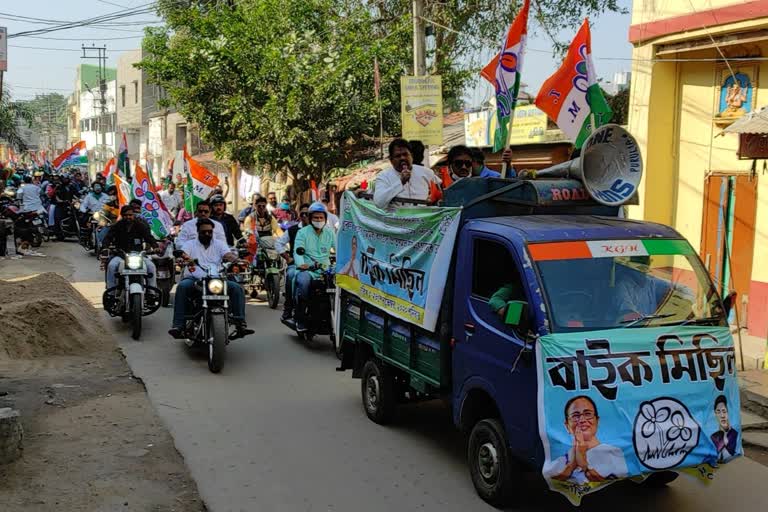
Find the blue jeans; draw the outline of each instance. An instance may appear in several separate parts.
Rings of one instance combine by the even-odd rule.
[[[293,263],[286,268],[285,287],[285,300],[284,307],[285,311],[291,311],[294,306],[293,285],[293,281],[298,271]]]
[[[189,300],[200,293],[195,286],[197,280],[193,278],[188,277],[183,279],[178,283],[175,294],[173,319],[172,323],[172,327],[177,328],[183,328],[185,325],[186,314],[189,309]],[[230,316],[234,319],[239,321],[245,319],[245,296],[243,288],[236,282],[228,280],[227,286],[229,301],[229,306]]]

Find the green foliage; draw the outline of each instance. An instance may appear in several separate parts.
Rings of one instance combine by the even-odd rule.
[[[4,140],[11,146],[20,151],[24,151],[27,147],[19,131],[19,125],[25,123],[31,127],[34,119],[34,112],[23,102],[14,102],[7,91],[4,91],[0,103],[0,139]]]
[[[202,0],[159,0],[158,8],[167,26],[149,29],[143,43],[146,57],[138,66],[145,70],[150,81],[162,86],[168,93],[168,103],[200,127],[202,137],[216,148],[218,154],[249,166],[258,165],[272,172],[287,170],[296,178],[322,179],[331,169],[348,165],[357,158],[357,151],[373,144],[378,133],[378,110],[382,106],[386,133],[400,133],[400,76],[412,73],[412,24],[409,0],[254,0],[224,1]],[[442,75],[445,105],[459,106],[466,85],[477,77],[479,49],[500,38],[521,3],[493,0],[471,2],[426,0],[425,16],[450,29],[434,26],[434,37],[428,45],[429,73]],[[617,9],[616,0],[587,0],[577,3],[566,0],[539,0],[531,16],[546,26],[561,28],[579,25],[582,15]],[[374,101],[373,59],[378,58],[381,75],[381,103]]]
[[[620,90],[617,94],[611,96],[607,95],[607,100],[613,112],[613,117],[612,122],[617,124],[624,125],[628,123],[629,95],[629,87]]]

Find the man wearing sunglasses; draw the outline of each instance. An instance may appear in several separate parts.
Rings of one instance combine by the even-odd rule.
[[[223,227],[218,221],[211,219],[212,207],[208,201],[201,201],[196,208],[196,217],[184,223],[181,228],[177,237],[176,242],[177,246],[181,246],[185,243],[191,240],[196,240],[198,237],[197,223],[198,219],[210,219],[214,224],[214,228],[213,235],[214,239],[219,240],[225,244],[227,244],[226,233]]]
[[[300,229],[309,225],[309,204],[305,203],[300,206],[299,212],[300,222],[288,228],[277,240],[274,247],[285,261],[287,265],[285,281],[285,297],[284,310],[281,319],[284,322],[292,318],[294,306],[293,294],[291,285],[296,272],[293,255],[293,248],[295,244],[296,236]]]

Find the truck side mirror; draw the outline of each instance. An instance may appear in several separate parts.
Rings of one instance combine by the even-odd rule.
[[[508,301],[506,313],[504,321],[505,324],[515,327],[520,327],[527,314],[527,302],[523,301]]]
[[[733,291],[726,296],[723,300],[723,304],[725,311],[725,316],[728,317],[732,309],[735,305],[737,297],[737,292]]]

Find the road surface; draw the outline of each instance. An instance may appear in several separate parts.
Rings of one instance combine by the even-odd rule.
[[[436,402],[403,407],[397,425],[383,428],[368,420],[361,408],[359,380],[333,370],[338,364],[329,342],[314,350],[302,345],[279,321],[279,312],[253,301],[247,305],[247,321],[258,334],[230,345],[224,370],[219,376],[209,373],[205,358],[189,354],[184,345],[168,337],[171,309],[162,309],[145,320],[142,341],[132,341],[128,328],[115,318],[106,321],[115,331],[133,372],[144,381],[152,402],[174,438],[209,509],[214,512],[329,511],[357,512],[426,511],[454,512],[493,510],[476,496],[464,462],[464,441],[452,426],[448,409]],[[768,510],[768,493],[763,492],[768,468],[746,458],[727,465],[709,487],[682,476],[667,489],[653,492],[625,482],[584,499],[583,506],[593,510],[696,512],[712,510]],[[103,279],[94,257],[89,257],[75,244],[47,244],[46,253],[68,259],[74,267],[74,284],[100,307]],[[572,510],[563,497],[546,491],[534,477],[524,484],[525,493],[518,510]]]

